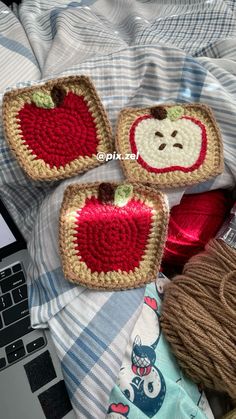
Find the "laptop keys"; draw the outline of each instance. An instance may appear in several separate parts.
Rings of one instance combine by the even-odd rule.
[[[2,330],[0,330],[0,347],[6,346],[7,345],[13,341],[14,341],[25,335],[33,330],[31,327],[30,316],[27,316],[21,320]]]
[[[14,362],[23,357],[25,354],[26,353],[24,347],[23,342],[21,339],[6,347],[5,349],[8,361],[10,363]]]
[[[29,315],[28,301],[26,300],[8,309],[3,312],[3,317],[5,325],[8,325],[28,315]]]
[[[0,358],[0,369],[4,368],[6,365],[6,359],[4,358]]]
[[[21,285],[26,282],[24,275],[25,274],[21,271],[17,273],[16,273],[4,280],[0,282],[2,293],[5,293]]]
[[[17,341],[6,347],[5,350],[7,355],[12,352],[14,352],[18,350],[20,348],[24,346],[23,343],[23,342],[21,339]]]
[[[5,294],[1,296],[0,297],[0,311],[4,310],[12,305],[12,300],[10,294],[11,293],[6,293],[8,294]]]
[[[16,361],[23,357],[25,354],[26,353],[24,347],[22,347],[17,350],[8,354],[7,353],[7,357],[8,363],[11,363]]]
[[[27,285],[24,285],[12,291],[12,294],[14,302],[17,303],[27,298]]]
[[[25,350],[23,342],[21,339],[13,343],[5,348],[6,353],[9,364],[16,361],[21,358],[25,355]]]
[[[43,337],[41,337],[29,343],[26,347],[28,353],[30,353],[36,350],[45,345],[45,341]]]
[[[12,270],[14,274],[15,273],[21,270],[22,270],[22,265],[19,263],[15,264],[17,265],[12,266]]]
[[[2,348],[0,359],[0,370],[34,352],[40,349],[46,345],[46,341],[44,337],[32,338],[35,340],[28,338],[29,343],[25,346],[23,336],[33,331],[30,320],[28,304],[28,298],[26,279],[23,271],[23,267],[21,263],[17,262],[12,266],[0,271],[0,348]]]
[[[1,280],[11,275],[11,270],[10,268],[6,268],[5,270],[0,271],[0,280]]]

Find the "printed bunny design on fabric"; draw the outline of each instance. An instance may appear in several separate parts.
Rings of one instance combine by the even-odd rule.
[[[155,419],[172,418],[174,411],[177,418],[187,417],[186,419],[195,418],[202,419],[206,418],[213,419],[213,416],[209,404],[202,389],[195,384],[183,374],[164,336],[161,332],[159,318],[161,312],[162,300],[166,287],[170,281],[163,273],[159,272],[155,282],[146,286],[145,296],[142,310],[129,341],[116,385],[113,389],[110,398],[110,405],[124,405],[129,407],[129,418],[151,418]],[[123,419],[122,415],[119,419]]]
[[[129,406],[122,403],[117,403],[119,404],[112,403],[109,407],[107,417],[106,415],[106,419],[129,419],[128,415],[129,411]]]
[[[137,407],[147,416],[151,418],[158,412],[162,405],[165,397],[166,389],[165,381],[161,372],[156,366],[156,356],[155,349],[158,343],[160,336],[159,315],[157,309],[158,308],[156,299],[146,296],[144,302],[142,315],[137,322],[131,337],[130,345],[132,345],[132,350],[129,345],[125,358],[125,360],[120,370],[118,382],[118,386],[127,399]],[[139,330],[139,335],[135,335],[137,330]]]

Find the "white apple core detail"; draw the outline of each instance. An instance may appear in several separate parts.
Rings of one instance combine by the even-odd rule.
[[[199,157],[202,145],[202,128],[189,119],[185,119],[185,118],[174,121],[172,121],[168,118],[161,120],[151,118],[149,119],[144,119],[136,126],[135,133],[135,143],[140,156],[148,165],[156,169],[161,169],[173,166],[180,166],[185,168],[190,167],[195,164]],[[159,135],[155,135],[158,131]]]

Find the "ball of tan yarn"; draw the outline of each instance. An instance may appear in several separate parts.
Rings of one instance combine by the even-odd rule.
[[[236,399],[236,251],[221,240],[214,239],[207,246],[205,252],[190,259],[184,268],[183,274],[176,276],[166,288],[161,320],[163,331],[185,373],[197,383],[201,383],[206,387],[228,393],[232,398]]]
[[[234,409],[234,410],[230,412],[223,417],[223,419],[236,419],[236,409]]]

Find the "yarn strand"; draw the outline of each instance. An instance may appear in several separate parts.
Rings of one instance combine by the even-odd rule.
[[[166,287],[161,319],[162,329],[185,373],[196,382],[219,391],[227,392],[232,398],[236,399],[236,313],[235,309],[236,299],[236,250],[229,247],[224,241],[213,239],[206,247],[206,251],[196,256],[192,257],[184,267],[182,275],[176,276],[170,284]]]
[[[235,318],[236,318],[236,311],[230,307],[230,306],[227,302],[226,298],[225,297],[225,291],[226,283],[232,280],[232,279],[236,280],[236,270],[235,270],[225,276],[222,280],[220,286],[220,298],[224,306],[226,311],[232,316]],[[232,305],[234,305],[235,307],[236,301],[236,297],[235,299],[233,295],[231,296],[232,291],[233,293],[233,288],[232,284],[230,288],[228,291],[229,296],[227,297],[232,299]]]

